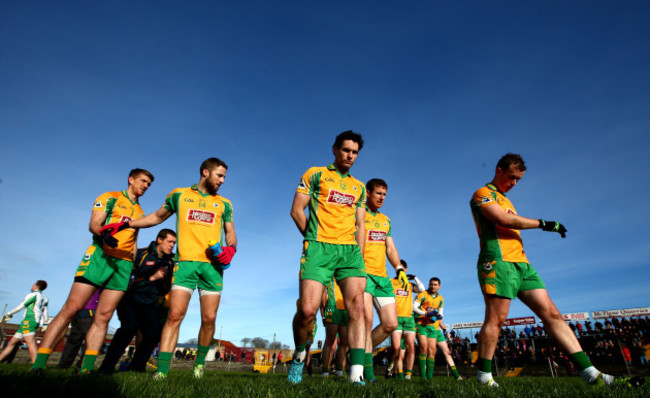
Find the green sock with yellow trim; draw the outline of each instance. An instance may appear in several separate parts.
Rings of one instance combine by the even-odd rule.
[[[38,351],[37,356],[34,363],[30,369],[30,370],[39,369],[43,369],[46,365],[48,359],[53,350],[54,349],[48,348],[44,348],[42,347],[38,349]]]
[[[426,379],[426,355],[420,355],[422,354],[418,355],[418,360],[419,368],[422,379]]]
[[[98,351],[96,350],[86,350],[83,362],[79,372],[81,373],[79,374],[84,374],[89,372],[93,370],[95,366],[96,359],[98,355]]]
[[[427,357],[426,362],[427,367],[426,374],[428,380],[432,380],[433,378],[434,371],[435,365],[435,361],[433,358]]]

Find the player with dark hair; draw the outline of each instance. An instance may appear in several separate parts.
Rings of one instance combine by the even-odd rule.
[[[2,321],[4,322],[12,317],[12,315],[24,309],[24,314],[21,326],[11,338],[4,349],[0,354],[0,362],[9,356],[12,352],[15,346],[23,339],[27,345],[32,363],[36,360],[38,349],[35,339],[35,335],[36,329],[45,325],[48,319],[48,305],[49,301],[41,292],[47,288],[47,282],[43,280],[38,280],[32,287],[30,292],[18,306],[8,312],[4,317]]]
[[[155,212],[131,224],[132,227],[145,228],[160,224],[176,213],[177,223],[179,263],[174,275],[174,280],[171,290],[169,315],[163,329],[158,360],[158,370],[154,377],[158,379],[167,378],[181,323],[185,316],[193,291],[198,287],[201,311],[201,325],[198,338],[198,353],[194,363],[193,374],[195,378],[202,378],[206,356],[214,334],[216,317],[223,288],[223,272],[231,262],[236,250],[237,241],[233,221],[233,210],[231,202],[217,193],[226,178],[227,165],[219,158],[209,158],[203,162],[200,168],[200,179],[198,183],[188,188],[177,188],[168,195],[162,207]],[[226,246],[220,246],[218,242],[223,242],[224,234]],[[212,240],[218,244],[212,245]]]
[[[396,273],[397,277],[404,290],[410,285],[403,267],[400,263],[399,255],[392,236],[392,229],[391,220],[378,210],[383,206],[387,193],[387,184],[383,179],[373,178],[366,183],[367,199],[366,203],[365,226],[366,234],[364,254],[367,275],[366,288],[364,294],[364,307],[366,330],[366,337],[364,378],[368,381],[375,381],[373,366],[373,349],[382,342],[397,328],[398,319],[395,295],[392,284],[387,272],[386,263],[387,257]],[[373,304],[381,322],[373,329]]]
[[[146,363],[155,347],[160,341],[163,323],[161,315],[160,306],[171,287],[174,264],[173,257],[173,249],[176,242],[176,233],[169,229],[162,229],[157,236],[156,240],[147,247],[137,250],[130,286],[117,308],[118,315],[121,325],[114,335],[110,346],[98,371],[104,374],[112,374],[117,363],[128,345],[139,330],[142,335],[142,339],[137,346],[132,360],[128,370],[144,372]]]
[[[411,379],[415,356],[415,342],[416,326],[413,314],[413,292],[418,293],[424,292],[425,288],[421,281],[413,274],[407,274],[409,282],[406,286],[397,278],[391,279],[392,286],[395,292],[398,322],[396,330],[391,333],[391,344],[393,351],[392,363],[394,364],[398,379]],[[400,263],[404,270],[404,272],[408,272],[408,266],[405,260],[400,260]]]
[[[109,322],[117,305],[126,291],[133,266],[133,260],[136,248],[137,231],[127,225],[131,221],[144,217],[144,213],[137,201],[146,191],[154,180],[152,174],[145,169],[134,169],[129,173],[127,190],[108,192],[99,196],[94,203],[88,230],[93,234],[93,242],[84,255],[75,275],[74,281],[67,299],[61,310],[48,327],[31,370],[36,373],[41,373],[51,353],[65,333],[71,321],[83,308],[97,289],[102,288],[96,313],[86,338],[86,351],[80,373],[86,373],[94,369],[96,358],[104,341]],[[121,226],[111,234],[102,229],[108,225],[117,223]]]
[[[363,257],[365,234],[364,220],[365,212],[365,185],[349,174],[363,144],[362,136],[349,130],[338,135],[332,148],[335,161],[326,167],[311,167],[302,177],[292,203],[291,216],[304,239],[300,270],[300,305],[293,321],[294,342],[296,346],[288,377],[291,383],[301,383],[306,354],[305,345],[321,304],[324,289],[334,275],[341,288],[349,318],[350,370],[350,382],[364,385],[363,370],[365,348],[365,325],[363,309],[363,295],[366,275]],[[309,219],[304,211],[309,205]]]
[[[478,277],[485,303],[485,318],[479,337],[478,381],[483,384],[498,387],[491,374],[492,359],[495,351],[500,330],[508,314],[511,301],[517,297],[541,319],[546,330],[553,339],[568,355],[580,374],[587,383],[612,386],[616,384],[639,385],[643,383],[643,379],[639,377],[629,378],[615,378],[596,369],[582,349],[579,342],[548,295],[544,282],[529,262],[524,252],[519,230],[540,228],[544,231],[559,233],[564,238],[568,229],[558,222],[526,218],[518,215],[514,207],[506,195],[522,178],[527,167],[520,155],[508,153],[499,160],[492,181],[475,192],[470,201],[470,205],[480,241],[480,251],[477,264]]]
[[[436,338],[437,341],[436,346],[442,353],[445,358],[446,362],[450,369],[452,374],[456,380],[460,380],[464,379],[460,375],[456,367],[446,340],[443,331],[445,328],[443,321],[442,321],[444,313],[444,298],[440,295],[439,290],[441,286],[441,282],[439,278],[436,277],[432,278],[433,283],[430,282],[429,291],[433,294],[437,294],[440,298],[440,307],[437,308],[438,315],[437,316],[436,325],[438,332]]]
[[[420,352],[418,358],[421,377],[424,379],[432,380],[435,366],[435,357],[437,349],[437,345],[439,341],[444,341],[444,337],[440,328],[439,321],[442,317],[441,311],[444,303],[442,297],[437,292],[440,285],[440,280],[436,277],[432,277],[429,281],[428,289],[422,292],[417,295],[413,306],[413,310],[417,318],[417,337]]]

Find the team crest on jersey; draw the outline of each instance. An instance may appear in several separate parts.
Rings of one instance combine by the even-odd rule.
[[[493,202],[493,199],[491,197],[487,196],[482,196],[480,200],[481,204],[484,205]]]
[[[490,262],[486,262],[483,267],[483,270],[487,272],[492,270],[493,268],[493,264]]]
[[[215,224],[216,214],[212,212],[194,209],[189,209],[186,220],[191,221],[204,223],[212,225]]]
[[[377,230],[369,230],[367,240],[370,242],[383,242],[387,239],[386,238],[387,235],[385,231]]]
[[[97,200],[94,205],[94,207],[98,208],[103,207],[103,205],[101,201],[99,200]]]
[[[330,203],[352,207],[356,199],[355,195],[348,194],[332,189],[328,193],[327,203]]]
[[[353,190],[355,191],[359,190],[357,188],[357,186],[353,186]]]
[[[218,208],[219,206],[219,204],[217,203],[213,203],[213,207],[214,207]]]
[[[347,189],[347,185],[345,181],[340,181],[340,185],[341,189],[345,190]]]

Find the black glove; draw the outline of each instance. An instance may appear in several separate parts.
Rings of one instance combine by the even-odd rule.
[[[562,238],[566,238],[565,232],[566,234],[567,230],[563,225],[558,222],[552,221],[546,221],[542,219],[539,219],[540,224],[539,228],[540,228],[545,231],[550,232],[556,232],[560,234]]]
[[[102,227],[99,232],[105,245],[114,248],[118,246],[118,241],[113,235],[125,229],[130,228],[129,222],[128,221],[124,222],[120,222],[116,223],[108,224]]]
[[[417,277],[413,274],[408,274],[406,275],[409,280],[413,280]]]
[[[107,231],[103,231],[102,233],[101,231],[101,237],[105,246],[113,248],[116,248],[118,245],[118,240]]]

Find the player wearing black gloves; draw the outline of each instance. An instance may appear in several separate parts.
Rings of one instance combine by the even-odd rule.
[[[519,216],[506,195],[522,178],[526,170],[525,164],[520,155],[509,153],[502,157],[497,164],[492,181],[473,194],[470,204],[480,241],[480,251],[477,267],[479,282],[481,286],[486,307],[484,322],[479,337],[478,381],[483,384],[498,387],[492,376],[491,367],[500,329],[508,314],[511,300],[517,297],[541,319],[548,333],[566,353],[587,383],[612,386],[616,384],[638,385],[642,383],[641,378],[623,378],[615,380],[613,376],[601,373],[593,366],[573,333],[548,295],[545,285],[535,269],[531,266],[524,252],[520,230],[539,228],[545,231],[558,233],[565,239],[567,229],[558,222],[533,219]]]

